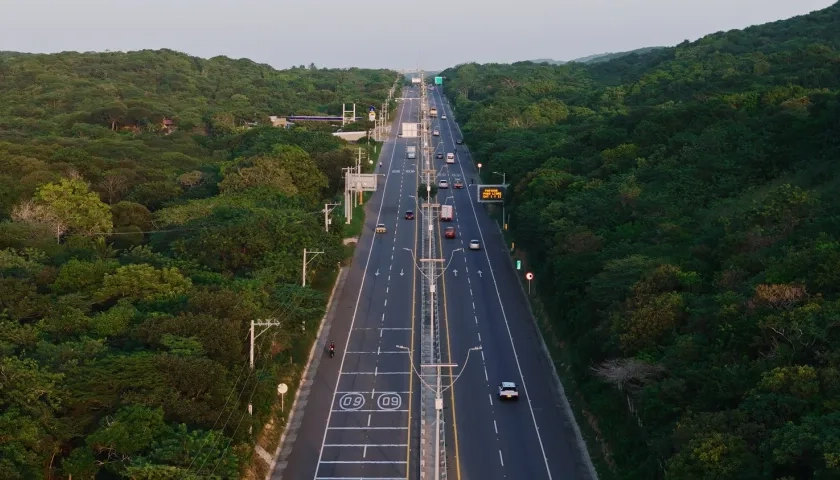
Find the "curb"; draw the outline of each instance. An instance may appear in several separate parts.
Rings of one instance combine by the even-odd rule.
[[[290,410],[287,424],[281,436],[279,444],[269,465],[269,469],[265,479],[270,480],[274,477],[275,468],[277,468],[277,477],[281,478],[286,465],[286,461],[291,452],[294,441],[297,436],[297,432],[302,422],[302,416],[306,402],[299,404],[301,396],[308,397],[310,389],[322,356],[315,357],[316,351],[325,345],[325,339],[330,330],[334,312],[337,307],[336,293],[342,289],[349,271],[349,267],[341,267],[328,301],[326,309],[314,341]]]

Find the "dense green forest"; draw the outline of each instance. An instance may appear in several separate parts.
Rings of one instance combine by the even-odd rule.
[[[325,308],[328,288],[300,287],[302,248],[324,250],[309,263],[310,281],[326,278],[345,257],[341,219],[325,234],[321,201],[339,192],[341,168],[355,163],[354,150],[322,128],[270,128],[269,115],[320,113],[340,114],[341,102],[381,105],[398,74],[391,71],[302,68],[280,71],[245,60],[195,58],[166,50],[127,53],[33,55],[0,53],[0,478],[5,480],[51,478],[212,479],[236,479],[249,466],[255,438],[268,420],[276,420],[277,382],[294,383]],[[251,320],[274,319],[281,323],[256,341],[257,370],[249,370],[247,333]],[[253,418],[246,413],[249,401],[255,405]]]
[[[592,438],[590,449],[600,453],[604,479],[840,479],[840,156],[840,4],[811,14],[747,29],[710,35],[691,43],[589,65],[467,64],[444,71],[446,90],[483,173],[505,172],[511,185],[507,203],[513,239],[531,261],[546,323],[543,329],[556,348],[558,368],[579,393],[572,400]]]

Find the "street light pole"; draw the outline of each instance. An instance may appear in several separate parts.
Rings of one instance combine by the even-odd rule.
[[[422,385],[435,391],[436,426],[435,457],[435,469],[434,480],[440,480],[440,432],[441,418],[443,406],[442,393],[452,387],[464,371],[469,361],[470,354],[474,351],[482,350],[482,346],[478,346],[468,349],[466,359],[460,371],[449,384],[444,388],[442,387],[441,376],[441,368],[457,368],[459,364],[451,363],[431,363],[421,364],[421,367],[435,368],[437,372],[436,379],[436,385],[433,387],[429,385],[423,380],[423,376],[415,368],[410,348],[400,345],[396,345],[397,349],[405,350],[409,353],[409,358],[412,370],[418,377]]]

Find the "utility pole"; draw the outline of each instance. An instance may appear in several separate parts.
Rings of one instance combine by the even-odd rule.
[[[324,213],[324,218],[325,232],[329,232],[329,228],[330,220],[329,215],[333,209],[339,205],[340,204],[326,203],[323,211]]]
[[[362,159],[362,149],[358,147],[358,153],[357,164],[356,168],[359,175],[362,171],[361,167]],[[361,205],[363,204],[363,191],[359,188],[358,195],[358,204]]]
[[[280,326],[280,322],[273,318],[270,319],[251,321],[250,334],[250,359],[249,364],[252,371],[254,370],[255,362],[255,346],[254,348],[255,339],[271,327]],[[253,416],[253,405],[249,401],[248,410],[249,415]],[[259,334],[255,333],[256,327],[265,327]],[[249,433],[252,433],[252,425],[249,428]]]
[[[308,250],[305,248],[303,249],[302,278],[302,286],[306,287],[306,275],[307,265],[319,254],[323,254],[323,251],[314,251]],[[308,253],[312,255],[307,262],[307,257]]]

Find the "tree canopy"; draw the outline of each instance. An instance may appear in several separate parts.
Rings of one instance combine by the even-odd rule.
[[[302,248],[323,250],[307,267],[308,283],[335,267],[344,257],[341,218],[325,233],[320,209],[341,190],[341,169],[356,162],[346,143],[319,128],[272,128],[267,116],[311,113],[334,114],[342,101],[380,103],[399,74],[383,70],[274,69],[245,60],[199,59],[166,50],[127,53],[34,55],[4,54],[0,61],[0,479],[56,478],[237,479],[252,458],[254,439],[271,416],[278,383],[297,380],[326,305],[326,289],[300,288]],[[271,318],[281,323],[256,341],[256,371],[248,369],[250,321]],[[253,418],[246,413],[249,401],[255,405]]]
[[[568,373],[581,397],[578,407],[593,419],[604,462],[603,478],[644,479],[787,479],[838,478],[840,474],[839,374],[840,263],[840,166],[840,3],[812,14],[743,30],[717,33],[693,42],[591,64],[468,64],[445,70],[446,91],[482,172],[505,172],[510,182],[508,201],[512,239],[527,255],[547,322],[544,332],[557,347],[559,369]]]

